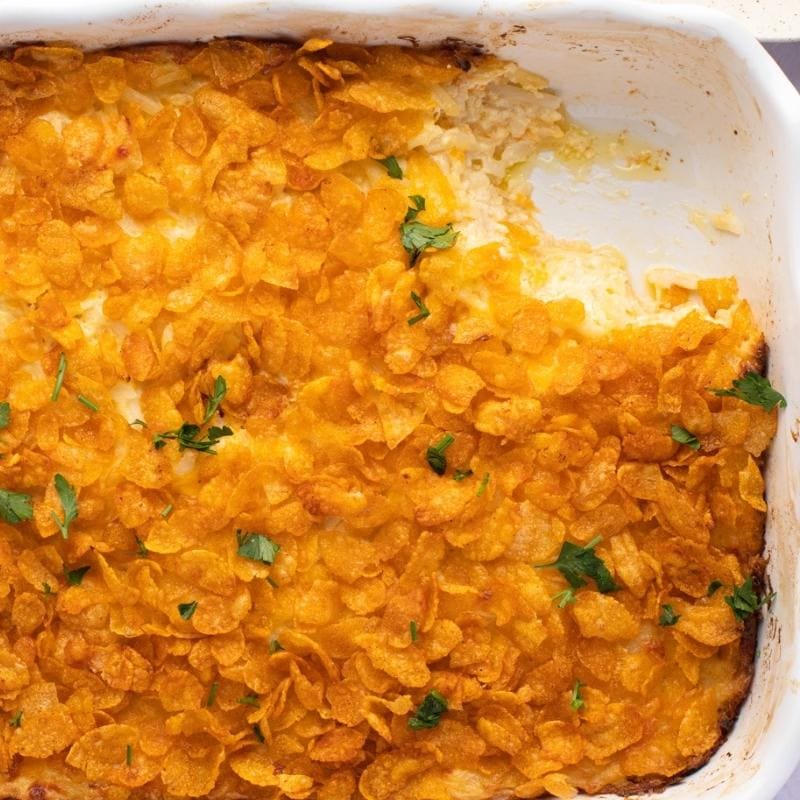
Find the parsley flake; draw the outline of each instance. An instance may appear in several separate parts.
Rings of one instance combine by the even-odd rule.
[[[51,396],[51,401],[57,401],[62,388],[67,367],[67,360],[63,351],[60,355],[54,387]]]
[[[408,208],[404,221],[400,226],[401,240],[402,245],[409,255],[409,267],[413,267],[426,249],[431,248],[442,250],[450,248],[454,245],[459,234],[453,230],[452,222],[442,226],[429,226],[417,220],[418,213],[425,210],[425,199],[417,194],[409,197],[414,205]]]
[[[569,588],[560,592],[553,596],[552,600],[562,609],[568,605],[576,602],[576,594],[574,588]]]
[[[671,604],[661,604],[661,613],[659,619],[659,625],[664,627],[673,626],[679,621],[681,615],[675,613],[675,612]]]
[[[488,486],[490,479],[490,473],[486,472],[483,477],[476,492],[476,497],[481,497],[485,492]]]
[[[0,429],[8,427],[10,420],[10,416],[11,408],[9,402],[0,402]]]
[[[376,159],[385,168],[387,173],[391,178],[399,180],[403,178],[403,172],[395,156],[391,155],[383,159]]]
[[[3,489],[0,489],[0,517],[5,521],[11,524],[17,524],[31,519],[33,515],[31,496],[23,493],[19,493]]]
[[[269,584],[271,586],[275,589],[279,589],[279,585],[271,576],[267,576],[266,580]]]
[[[23,710],[19,710],[12,716],[8,723],[10,727],[15,728],[20,728],[23,720],[24,714]]]
[[[570,707],[576,712],[585,706],[585,702],[582,696],[581,689],[585,685],[579,680],[576,680],[571,693]]]
[[[56,593],[52,588],[48,582],[42,582],[42,591],[45,596],[54,596]]]
[[[418,637],[418,628],[417,623],[414,619],[409,622],[409,628],[410,636],[412,643],[417,641]]]
[[[126,765],[130,767],[133,761],[133,748],[132,744],[126,744],[126,755],[125,757],[126,761]]]
[[[208,429],[204,437],[200,436],[202,427],[189,423],[183,423],[178,429],[155,434],[153,438],[154,449],[160,449],[166,446],[168,440],[177,440],[180,451],[188,449],[215,455],[217,451],[213,449],[222,438],[234,435],[232,429],[227,426],[213,426]]]
[[[260,707],[260,703],[258,695],[254,694],[248,694],[238,699],[237,703],[244,705],[247,705],[255,707]]]
[[[198,601],[190,601],[190,602],[178,604],[177,608],[182,619],[187,621],[191,619],[195,612],[198,606]]]
[[[91,566],[87,565],[76,568],[72,570],[67,570],[66,565],[64,568],[64,573],[69,584],[73,586],[79,586],[81,585],[85,575],[90,571]]]
[[[215,703],[219,687],[219,683],[215,680],[210,686],[207,698],[205,704],[206,708],[211,708]]]
[[[128,424],[131,426],[139,426],[143,428],[147,428],[147,424],[142,420],[138,418]]]
[[[748,371],[743,378],[732,380],[732,388],[711,389],[716,396],[727,396],[734,397],[752,405],[759,405],[767,411],[771,411],[777,406],[784,408],[788,405],[783,395],[775,390],[768,379],[753,371]]]
[[[698,450],[700,447],[700,443],[697,437],[684,428],[678,425],[671,425],[671,437],[674,441],[687,446],[694,450]]]
[[[241,529],[237,529],[236,534],[238,546],[237,551],[238,555],[249,560],[258,561],[265,564],[272,565],[277,555],[281,551],[281,546],[269,537],[263,534],[252,532],[243,532]]]
[[[255,736],[260,743],[265,743],[265,738],[258,723],[255,723],[252,728]]]
[[[51,515],[56,523],[63,539],[67,539],[69,535],[69,526],[78,516],[78,505],[75,490],[61,474],[57,473],[54,478],[55,488],[62,506],[64,516],[63,521],[59,519],[55,512],[51,511]]]
[[[453,476],[453,479],[460,482],[473,475],[474,473],[472,469],[456,469]]]
[[[722,581],[718,580],[714,580],[709,583],[707,591],[707,596],[712,597],[723,585]]]
[[[146,546],[143,540],[137,535],[135,539],[137,546],[137,551],[136,555],[140,558],[145,558],[149,556],[149,551]]]
[[[212,395],[208,399],[204,416],[201,425],[206,425],[211,419],[217,411],[227,392],[227,384],[223,376],[216,376]]]
[[[770,604],[776,595],[773,593],[769,595],[759,597],[756,593],[753,584],[753,579],[751,575],[741,586],[734,586],[731,595],[726,595],[724,600],[730,607],[737,619],[744,620],[757,612],[765,605]]]
[[[271,638],[269,642],[268,651],[270,654],[274,654],[278,652],[284,651],[285,649],[280,643],[277,638]]]
[[[79,402],[94,412],[98,412],[100,407],[88,398],[83,395],[79,394],[77,398]]]
[[[564,542],[557,560],[550,563],[536,566],[537,569],[553,567],[558,569],[574,590],[586,585],[586,581],[583,576],[593,579],[601,593],[607,593],[615,591],[619,588],[613,579],[605,564],[594,552],[594,548],[602,540],[602,536],[597,536],[583,548],[570,542]]]
[[[411,299],[419,310],[419,313],[407,319],[407,323],[410,327],[414,325],[430,316],[430,311],[425,304],[421,297],[416,292],[412,291],[410,294]]]
[[[170,503],[161,510],[160,516],[165,519],[169,517],[173,510],[174,506]]]
[[[426,460],[431,469],[438,475],[444,475],[447,468],[447,460],[444,452],[452,445],[455,439],[450,433],[446,433],[436,444],[428,447],[426,453]]]
[[[435,690],[431,690],[425,697],[413,716],[408,721],[408,727],[414,730],[428,729],[436,727],[439,723],[442,715],[448,710],[448,703],[445,697]]]

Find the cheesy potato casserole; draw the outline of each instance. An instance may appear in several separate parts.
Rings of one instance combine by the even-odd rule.
[[[734,281],[661,272],[647,297],[634,292],[620,251],[552,237],[539,224],[528,181],[532,159],[545,150],[566,157],[592,140],[572,124],[546,81],[510,63],[456,49],[365,48],[315,38],[300,46],[240,39],[87,53],[65,44],[20,47],[0,58],[0,709],[0,797],[22,800],[153,800],[206,797],[215,800],[476,800],[642,791],[664,785],[703,763],[723,739],[750,684],[758,610],[770,600],[762,584],[763,460],[784,400],[764,376],[764,337]]]

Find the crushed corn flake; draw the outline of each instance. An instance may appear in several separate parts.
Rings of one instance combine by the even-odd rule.
[[[232,40],[87,53],[66,45],[21,47],[0,60],[0,249],[2,260],[0,395],[11,404],[10,422],[0,436],[0,485],[18,517],[0,524],[0,706],[12,723],[0,727],[0,795],[14,797],[239,797],[395,800],[557,796],[666,781],[706,759],[749,686],[749,628],[733,614],[724,597],[759,569],[764,508],[760,461],[775,431],[775,413],[707,392],[758,366],[762,336],[732,279],[668,283],[652,300],[635,296],[618,251],[555,240],[539,227],[521,163],[570,139],[570,125],[545,80],[491,57],[475,57],[468,72],[458,54],[353,46],[315,38],[303,46]],[[63,539],[55,522],[66,515],[53,482],[57,473],[74,489],[74,516]],[[415,242],[424,244],[414,266],[398,232],[415,195]],[[453,439],[432,470],[424,456],[447,434]],[[671,438],[673,424],[697,437],[698,451]],[[181,449],[217,431],[215,452]],[[413,295],[423,298],[428,315],[409,326]],[[50,400],[62,352],[68,364],[57,400]],[[663,606],[674,609],[676,625],[658,625]],[[554,565],[566,541],[575,561]],[[221,395],[225,397],[207,421],[208,397]],[[86,572],[79,583],[64,577],[77,564]],[[401,169],[390,175],[381,161],[393,156]],[[178,430],[157,449],[153,436]]]

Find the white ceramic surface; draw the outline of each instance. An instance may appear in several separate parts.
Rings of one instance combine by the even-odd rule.
[[[228,0],[178,2],[83,0],[30,0],[26,3],[0,2],[0,45],[22,40],[71,39],[91,47],[133,41],[208,38],[216,35],[291,36],[322,34],[358,42],[398,42],[406,35],[425,45],[452,36],[476,42],[549,77],[574,116],[598,130],[630,130],[670,152],[670,164],[662,180],[630,182],[599,169],[590,181],[578,182],[570,173],[551,169],[536,172],[534,195],[548,227],[561,235],[615,244],[628,254],[635,276],[656,262],[708,275],[735,274],[765,329],[771,349],[770,370],[773,382],[791,401],[782,414],[768,469],[769,517],[767,531],[768,576],[779,598],[762,626],[754,688],[728,741],[702,770],[660,795],[665,800],[763,800],[774,797],[800,758],[800,599],[797,586],[800,452],[792,437],[800,425],[800,366],[797,358],[800,324],[800,97],[749,32],[728,18],[696,6],[637,5],[624,0],[559,2],[509,0],[444,0],[435,4],[394,0],[275,0],[269,3]],[[705,234],[689,221],[693,208],[717,212],[729,206],[743,222],[743,235]]]

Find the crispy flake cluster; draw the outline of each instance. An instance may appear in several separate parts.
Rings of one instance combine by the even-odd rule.
[[[309,42],[302,46],[228,40],[87,54],[68,46],[24,46],[0,60],[0,254],[2,289],[0,471],[0,708],[0,794],[18,798],[43,785],[83,800],[170,797],[404,800],[548,796],[676,775],[706,757],[750,682],[745,613],[760,604],[746,580],[759,571],[764,505],[760,460],[775,431],[776,412],[710,391],[758,367],[759,331],[731,280],[700,281],[703,305],[673,326],[632,327],[590,339],[580,334],[585,308],[571,298],[542,302],[520,292],[521,277],[548,247],[536,231],[509,226],[509,241],[470,248],[458,237],[460,197],[425,147],[407,145],[441,114],[442,94],[465,74],[463,55]],[[481,310],[463,303],[463,290],[488,292]],[[557,136],[558,113],[536,129]],[[728,308],[729,326],[714,319]]]

